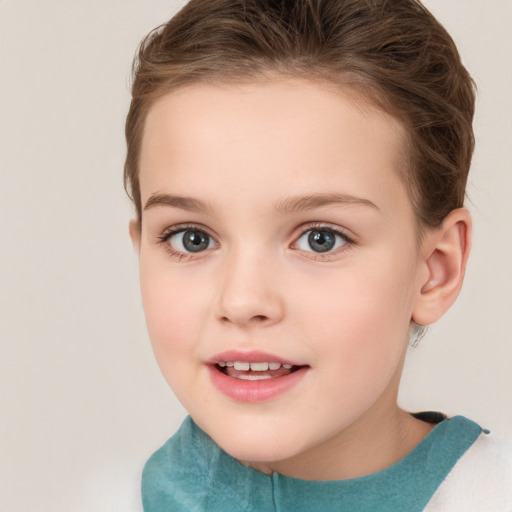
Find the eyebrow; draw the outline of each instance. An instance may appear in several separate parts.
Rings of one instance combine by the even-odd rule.
[[[144,211],[159,206],[166,206],[180,209],[192,212],[207,213],[214,209],[207,203],[201,200],[189,197],[177,196],[169,194],[158,193],[152,195],[145,204]]]
[[[298,196],[290,196],[279,201],[274,205],[275,211],[282,214],[308,211],[325,206],[340,204],[357,205],[366,206],[378,210],[380,209],[373,202],[367,199],[347,194],[333,193],[321,193]],[[204,213],[209,213],[213,211],[213,207],[210,204],[199,199],[162,193],[156,193],[149,198],[144,207],[144,211],[159,206],[164,206],[176,208],[191,212]]]
[[[359,205],[366,206],[374,209],[379,210],[376,204],[367,199],[347,194],[333,193],[321,193],[299,196],[292,196],[279,201],[275,206],[276,210],[280,213],[288,213],[301,212],[311,210],[325,206],[336,205],[336,204]]]

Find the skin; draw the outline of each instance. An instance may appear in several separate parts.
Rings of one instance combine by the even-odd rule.
[[[133,221],[129,230],[139,254],[142,299],[155,355],[165,378],[198,425],[235,459],[266,473],[276,471],[293,477],[317,480],[352,478],[379,471],[403,457],[427,435],[432,426],[415,419],[397,406],[397,393],[412,321],[427,325],[437,320],[449,307],[460,290],[469,247],[470,217],[465,209],[454,210],[439,229],[429,230],[419,241],[416,219],[399,170],[404,161],[404,129],[399,121],[353,95],[304,80],[281,79],[227,86],[193,85],[162,97],[151,109],[146,120],[140,163],[141,198],[144,208],[141,222]],[[212,385],[205,362],[216,354],[229,349],[265,351],[310,367],[302,380],[285,393],[262,403],[244,403],[226,397]],[[163,243],[161,238],[174,225],[195,224],[211,236],[207,250],[191,254],[179,249],[180,234]],[[341,231],[351,239],[336,238],[339,247],[325,253],[313,252],[306,239],[312,223]],[[189,211],[190,203],[161,204],[162,194],[196,199],[209,208]],[[290,197],[319,195],[325,199],[302,210],[290,210]],[[343,194],[343,201],[325,203],[326,194]]]

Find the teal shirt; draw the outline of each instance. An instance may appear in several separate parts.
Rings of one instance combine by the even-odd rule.
[[[284,476],[277,473],[269,476],[242,465],[224,451],[187,416],[177,433],[152,455],[145,466],[142,479],[142,497],[145,512],[366,512],[413,512],[422,510],[460,457],[474,442],[483,430],[477,424],[461,416],[445,419],[438,414],[438,423],[425,439],[406,456],[393,465],[379,472],[358,478],[336,481],[307,481]],[[417,416],[432,421],[432,413],[423,413]]]

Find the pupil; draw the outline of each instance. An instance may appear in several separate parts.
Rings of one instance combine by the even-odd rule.
[[[333,234],[326,231],[312,231],[308,237],[308,241],[311,248],[316,252],[325,252],[330,250],[334,247],[335,243],[335,237]]]
[[[197,231],[186,231],[183,236],[183,244],[186,249],[191,252],[198,252],[204,250],[208,247],[209,243],[209,236],[205,233]]]

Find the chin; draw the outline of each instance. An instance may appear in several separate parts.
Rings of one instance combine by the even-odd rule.
[[[271,426],[263,429],[255,428],[241,428],[237,426],[224,424],[218,429],[213,430],[201,427],[222,449],[234,458],[240,461],[257,462],[275,462],[290,458],[302,451],[302,444],[300,440],[288,435],[282,436],[282,430]]]

